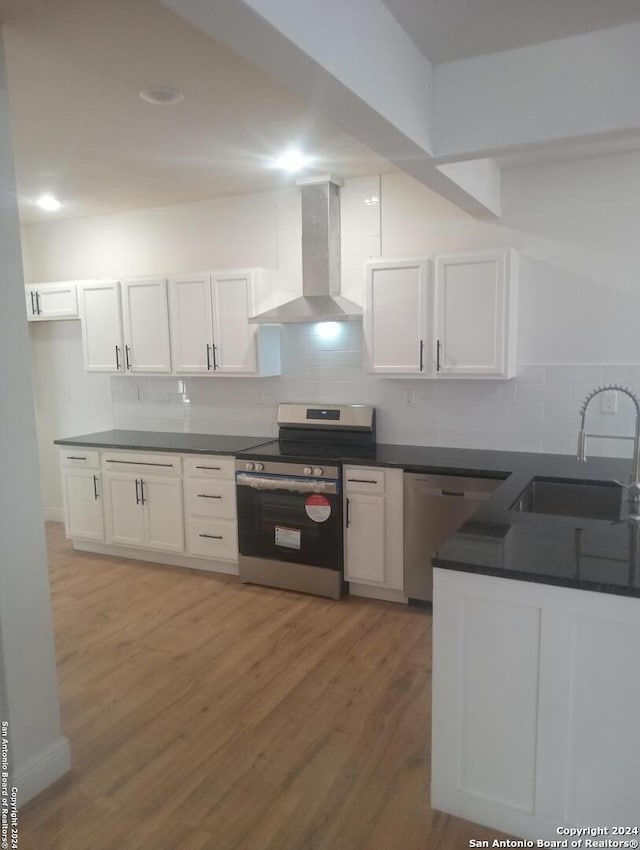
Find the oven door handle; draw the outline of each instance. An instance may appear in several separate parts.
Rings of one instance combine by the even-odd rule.
[[[324,493],[337,494],[337,482],[325,480],[304,480],[294,478],[280,477],[267,478],[239,472],[236,477],[237,486],[245,486],[253,489],[266,491],[285,490],[298,493]]]

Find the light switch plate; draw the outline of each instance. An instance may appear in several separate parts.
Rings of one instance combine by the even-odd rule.
[[[409,407],[415,407],[416,403],[416,394],[415,389],[411,388],[405,388],[403,392],[403,400],[404,406]]]

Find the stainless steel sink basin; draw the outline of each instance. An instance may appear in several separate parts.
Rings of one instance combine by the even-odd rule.
[[[594,481],[540,477],[534,477],[510,509],[523,512],[571,517],[616,521],[621,518],[623,487],[611,481]]]

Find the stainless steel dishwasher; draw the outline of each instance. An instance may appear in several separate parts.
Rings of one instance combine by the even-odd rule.
[[[454,475],[443,475],[421,474],[404,472],[404,591],[407,598],[423,601],[432,601],[433,566],[432,558],[438,547],[460,527],[492,493],[502,483],[501,479],[466,477]]]

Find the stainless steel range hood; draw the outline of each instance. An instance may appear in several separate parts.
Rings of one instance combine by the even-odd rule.
[[[340,213],[339,186],[329,176],[318,180],[297,182],[301,187],[302,227],[302,267],[303,277],[302,296],[251,318],[251,323],[268,324],[355,320],[362,318],[362,307],[340,295]]]

